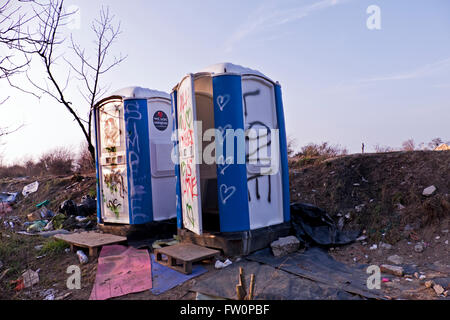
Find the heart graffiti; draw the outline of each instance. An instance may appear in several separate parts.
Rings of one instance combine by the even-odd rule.
[[[219,95],[216,100],[219,107],[220,111],[223,111],[224,107],[227,105],[230,100],[230,95],[228,94],[224,95]]]
[[[232,164],[233,164],[233,158],[231,157],[227,157],[227,158],[225,161],[223,155],[220,155],[217,160],[217,163],[220,170],[220,174],[223,175],[224,175],[226,169]]]
[[[235,193],[236,189],[236,187],[232,186],[228,187],[224,184],[223,183],[220,187],[220,196],[223,204],[225,205],[227,200]]]
[[[228,124],[223,127],[222,126],[218,126],[217,128],[220,132],[221,133],[223,138],[225,138],[226,132],[226,130],[231,129],[232,129],[232,128],[231,124]]]

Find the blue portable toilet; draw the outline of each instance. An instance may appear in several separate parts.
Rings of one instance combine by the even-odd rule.
[[[210,247],[218,248],[231,255],[246,254],[264,247],[277,238],[288,234],[290,226],[289,190],[286,133],[280,85],[260,72],[229,63],[221,63],[209,67],[195,74],[188,74],[174,88],[172,94],[172,110],[176,159],[175,171],[177,178],[177,214],[178,234],[182,240]]]
[[[98,222],[102,224],[119,224],[136,225],[176,218],[175,195],[175,185],[176,181],[173,163],[171,159],[171,153],[173,146],[171,139],[172,132],[171,107],[170,95],[164,92],[138,87],[128,87],[115,92],[109,96],[96,103],[94,110],[94,116],[96,152],[97,186],[97,214]]]

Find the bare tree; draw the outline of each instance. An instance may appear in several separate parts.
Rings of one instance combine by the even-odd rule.
[[[291,136],[288,136],[287,141],[287,153],[289,157],[293,156],[294,154],[296,143],[296,139]]]
[[[40,5],[33,0],[20,0],[14,3],[10,0],[8,0],[0,4],[0,81],[8,81],[11,86],[11,77],[24,72],[29,65],[30,59],[22,50],[26,44],[30,44],[33,40],[39,43],[40,39],[35,39],[33,34],[24,34],[23,30],[29,27],[32,22],[37,19],[37,15],[24,9],[22,4],[27,3],[29,9],[31,4],[36,4],[36,9]],[[20,129],[24,125],[22,124],[13,129],[6,127],[0,127],[0,137],[13,133]],[[0,105],[4,104],[9,98],[9,96],[0,96]]]
[[[383,153],[388,152],[392,152],[395,150],[392,147],[379,145],[380,144],[376,144],[374,147],[376,153]]]
[[[0,59],[0,80],[5,80],[10,81],[11,76],[24,72],[30,63],[31,59],[26,53],[28,52],[27,45],[34,43],[40,43],[46,40],[36,37],[36,34],[29,32],[30,26],[38,19],[38,15],[42,13],[41,8],[41,3],[35,0],[19,0],[14,2],[7,0],[0,7],[0,52],[2,52]],[[0,104],[6,101],[9,97],[4,97]],[[23,4],[28,4],[25,8]]]
[[[21,48],[23,52],[38,56],[46,73],[47,79],[39,81],[33,78],[26,72],[27,79],[35,89],[32,93],[37,97],[44,95],[50,96],[66,108],[80,128],[87,143],[93,161],[95,157],[95,149],[92,143],[91,125],[92,121],[94,104],[106,92],[107,88],[101,84],[102,76],[127,58],[121,55],[110,57],[112,45],[117,39],[120,33],[120,24],[114,25],[114,16],[110,14],[109,9],[102,8],[98,19],[92,22],[91,28],[95,36],[95,52],[91,60],[85,50],[71,38],[70,46],[65,46],[66,40],[62,34],[63,28],[69,21],[74,12],[65,12],[64,7],[64,0],[50,0],[45,4],[40,4],[43,11],[34,11],[39,21],[36,32],[38,36],[36,41],[36,35],[29,32],[29,38],[33,38],[31,50]],[[66,94],[68,86],[73,84],[70,70],[74,72],[82,84],[82,88],[78,87],[78,89],[86,101],[89,107],[89,111],[86,116],[81,116],[79,112],[81,104],[74,104]],[[57,53],[61,49],[69,49],[73,51],[78,60],[75,64]],[[67,75],[63,80],[57,76],[56,67],[64,67],[61,61],[66,62]]]
[[[415,149],[415,143],[413,139],[412,138],[407,140],[402,143],[402,150],[407,151],[414,151]]]
[[[442,139],[438,137],[439,138],[435,138],[431,140],[432,141],[428,143],[428,145],[431,150],[433,150],[441,144],[443,143],[443,140]]]

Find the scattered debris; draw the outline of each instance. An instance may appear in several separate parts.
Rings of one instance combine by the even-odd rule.
[[[39,283],[39,276],[38,271],[40,270],[34,271],[30,269],[25,271],[19,279],[15,281],[17,283],[16,290],[19,291],[25,288],[28,288]]]
[[[82,250],[78,250],[76,253],[81,264],[85,264],[88,263],[89,259],[88,258],[84,253]]]
[[[56,297],[55,300],[63,300],[70,296],[70,295],[73,293],[69,292],[67,293],[62,296]]]
[[[420,243],[419,243],[415,245],[414,250],[415,252],[420,253],[424,251],[424,246]]]
[[[77,222],[84,222],[88,220],[88,218],[83,216],[76,216],[75,219]]]
[[[390,279],[386,278],[382,278],[382,281],[383,283],[390,282]]]
[[[66,200],[62,202],[60,206],[59,211],[67,216],[77,216],[78,214],[77,206],[75,202],[72,200]]]
[[[290,236],[286,237],[282,237],[275,241],[270,244],[274,256],[279,257],[283,256],[296,251],[299,249],[300,245],[300,241],[294,236]]]
[[[395,264],[395,265],[399,265],[403,263],[403,258],[397,255],[392,255],[387,258],[388,261]]]
[[[363,241],[367,239],[367,236],[364,235],[359,237],[355,240],[359,241]]]
[[[303,243],[306,243],[324,246],[342,245],[352,243],[360,234],[360,230],[355,230],[341,231],[336,225],[334,221],[325,210],[310,204],[298,202],[290,204],[291,222],[297,239]]]
[[[24,231],[18,231],[17,233],[19,234],[33,236],[41,236],[45,238],[51,237],[55,235],[62,234],[70,234],[71,232],[67,230],[63,229],[59,229],[59,230],[48,231],[44,231],[33,233],[28,232]]]
[[[47,206],[50,202],[48,199],[46,200],[45,200],[42,202],[36,205],[37,208],[39,208]]]
[[[369,249],[370,250],[376,250],[378,248],[377,244],[373,244]]]
[[[58,291],[54,289],[48,289],[41,292],[40,291],[40,296],[45,298],[42,300],[55,300],[55,295],[56,295]]]
[[[404,272],[404,270],[402,267],[389,265],[384,264],[380,266],[381,273],[382,272],[398,276],[403,276]]]
[[[175,235],[173,239],[169,239],[157,240],[153,242],[152,247],[154,249],[158,249],[167,246],[168,246],[174,245],[180,242],[176,239],[177,235],[176,237]]]
[[[433,285],[434,284],[432,280],[427,281],[425,283],[425,287],[427,288],[431,288]]]
[[[19,193],[1,192],[0,193],[0,203],[6,203],[11,204],[9,203],[14,203],[18,194]]]
[[[81,199],[81,203],[77,207],[78,215],[81,216],[88,216],[96,212],[97,207],[97,203],[95,199],[88,195],[84,195]]]
[[[390,246],[390,244],[381,242],[380,244],[380,248],[387,250],[391,250],[393,248],[391,244]]]
[[[0,213],[8,213],[12,211],[13,210],[10,204],[11,203],[4,202],[0,202]]]
[[[60,205],[59,211],[67,216],[81,216],[85,217],[90,215],[96,212],[96,200],[89,196],[90,195],[86,195],[82,197],[81,204],[77,205],[74,200],[67,200],[63,201]]]
[[[432,195],[436,190],[436,187],[433,185],[430,186],[424,189],[422,195],[427,196],[427,197]]]
[[[219,260],[216,261],[215,265],[215,269],[222,269],[232,264],[232,262],[228,259],[227,259],[223,262],[222,262]]]
[[[50,219],[54,217],[55,215],[53,212],[45,207],[43,207],[27,215],[27,217],[29,221],[33,221],[45,219]]]
[[[437,284],[433,286],[433,288],[437,295],[439,295],[443,294],[445,290],[444,289],[441,285]]]
[[[37,220],[39,221],[35,221],[32,225],[27,228],[27,232],[35,233],[38,232],[43,231],[45,226],[46,226],[47,222],[48,221],[42,220]]]
[[[355,207],[356,212],[360,213],[363,209],[365,206],[365,204],[361,204],[356,206]]]
[[[39,182],[37,181],[34,182],[25,186],[24,187],[22,191],[23,196],[26,197],[30,194],[35,192],[37,191],[39,186]]]
[[[54,229],[53,224],[53,222],[51,221],[44,227],[44,231],[52,231]]]

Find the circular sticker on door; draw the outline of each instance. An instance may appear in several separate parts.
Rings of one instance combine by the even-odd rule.
[[[153,121],[154,125],[158,130],[163,131],[168,127],[168,118],[166,114],[162,111],[156,111],[153,117]]]

